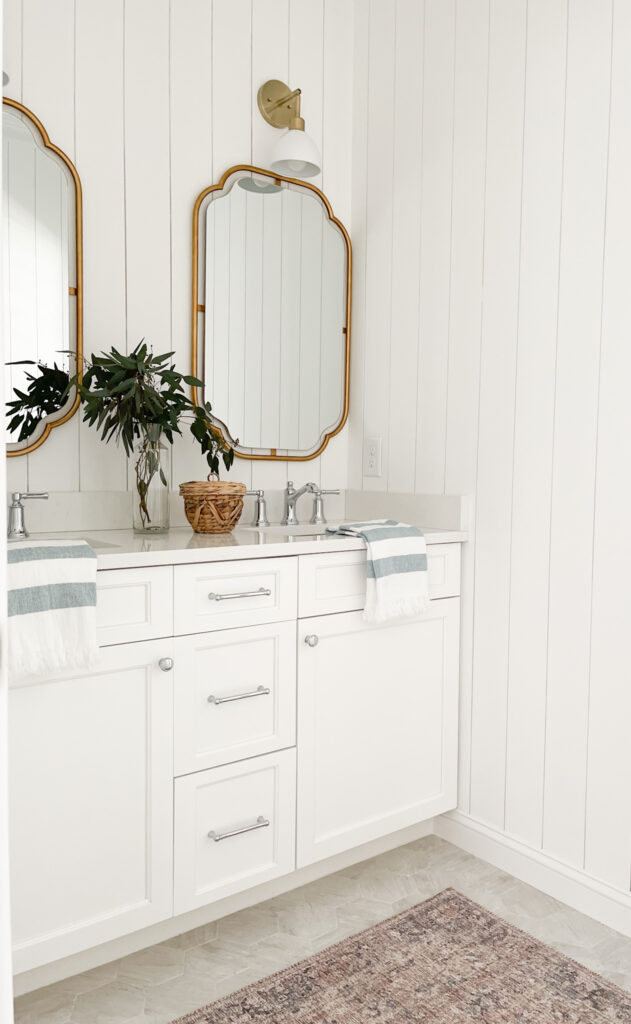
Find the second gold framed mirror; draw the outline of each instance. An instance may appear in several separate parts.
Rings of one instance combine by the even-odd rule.
[[[67,389],[69,379],[82,369],[83,302],[82,193],[78,172],[66,154],[53,143],[35,113],[13,99],[3,98],[3,211],[5,227],[3,234],[3,299],[6,346],[5,401],[8,458],[28,454],[44,443],[52,429],[64,423],[77,411],[79,400],[76,388]]]
[[[351,244],[347,230],[334,215],[327,197],[313,185],[246,164],[230,168],[217,183],[203,190],[193,207],[192,374],[203,381],[203,394],[195,397],[211,402],[216,422],[241,458],[256,459],[308,460],[320,454],[330,439],[341,430],[348,416],[350,370]]]

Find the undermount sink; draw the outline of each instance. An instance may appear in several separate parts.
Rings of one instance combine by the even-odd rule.
[[[326,533],[327,525],[303,524],[292,526],[285,526],[278,524],[271,524],[266,527],[257,527],[252,525],[240,527],[240,529],[251,532],[262,532],[266,534],[280,534],[284,536],[291,536],[314,537],[321,536]]]

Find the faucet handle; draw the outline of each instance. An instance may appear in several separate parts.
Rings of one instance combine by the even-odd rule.
[[[270,525],[267,518],[265,493],[263,489],[245,491],[246,495],[255,496],[255,512],[252,526],[257,527],[265,527]]]
[[[12,492],[12,500],[14,504],[18,504],[25,499],[48,499],[49,495],[48,492]]]
[[[324,503],[323,499],[325,495],[336,494],[340,494],[340,489],[334,489],[327,490],[323,489],[317,489],[313,492],[314,498],[313,514],[310,522],[313,524],[325,525],[327,521],[324,514]]]
[[[27,499],[47,499],[49,496],[47,492],[12,492],[12,503],[9,507],[7,530],[7,536],[9,540],[25,540],[29,535],[25,527],[24,518],[24,508],[22,504],[22,500]]]

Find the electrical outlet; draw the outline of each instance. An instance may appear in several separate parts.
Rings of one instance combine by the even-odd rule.
[[[366,437],[364,440],[363,457],[363,475],[367,477],[380,477],[382,474],[382,439],[379,437]]]

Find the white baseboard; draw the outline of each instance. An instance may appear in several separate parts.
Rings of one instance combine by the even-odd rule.
[[[429,819],[353,849],[318,862],[279,878],[197,909],[70,956],[14,976],[14,994],[18,996],[107,963],[269,899],[350,866],[434,833],[433,819]]]
[[[435,834],[549,895],[631,938],[631,893],[615,889],[585,873],[574,868],[497,831],[458,811],[453,811],[434,820]]]

